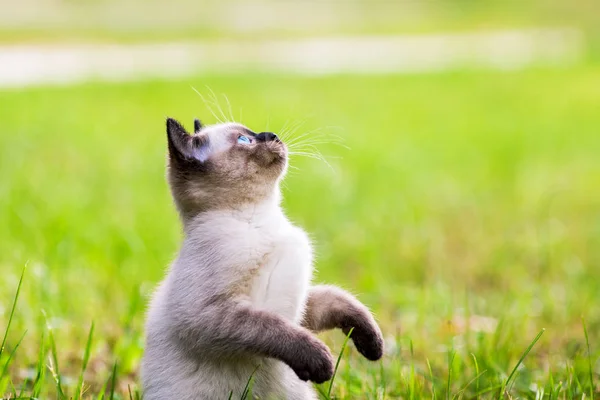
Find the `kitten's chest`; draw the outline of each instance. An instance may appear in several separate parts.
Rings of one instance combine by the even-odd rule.
[[[275,240],[266,247],[262,263],[253,279],[250,296],[256,307],[273,312],[287,319],[298,322],[301,317],[307,294],[312,274],[312,264],[311,247],[304,233],[300,232],[292,232]]]

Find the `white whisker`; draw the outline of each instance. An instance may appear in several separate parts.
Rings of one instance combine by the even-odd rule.
[[[315,128],[314,130],[308,131],[296,137],[292,138],[292,141],[291,139],[290,144],[293,144],[300,141],[302,139],[318,131]]]
[[[309,157],[307,158],[311,158],[322,161],[324,163],[333,171],[334,171],[333,167],[331,165],[325,158],[322,154],[318,153],[302,152],[289,152],[287,153],[291,156],[290,157],[295,155]]]
[[[229,113],[231,120],[231,122],[234,122],[235,120],[235,118],[234,118],[231,105],[227,96],[223,93],[222,95],[224,98],[228,106]]]
[[[343,140],[340,136],[331,134],[326,135],[322,134],[315,138],[311,137],[311,139],[320,140],[324,141],[324,143],[333,143],[342,144]],[[307,136],[320,132],[326,128],[317,128],[312,130],[305,132],[301,135],[292,139],[288,144],[294,144]]]
[[[285,129],[282,128],[280,136],[282,141],[286,141],[293,136],[300,127],[306,121],[302,120],[301,120],[291,124],[289,128]]]
[[[282,132],[287,131],[290,135],[296,132],[305,122],[305,120],[299,120],[290,123],[290,122],[289,118],[281,129]],[[289,122],[289,127],[288,125]]]
[[[205,106],[212,115],[216,120],[217,122],[221,123],[223,122],[217,115],[213,109],[210,102],[195,88],[192,86],[191,88],[199,95],[203,102],[204,102]]]
[[[346,146],[345,144],[327,141],[325,140],[314,140],[312,141],[307,141],[299,142],[291,144],[288,144],[288,147],[294,149],[301,149],[304,147],[313,147],[313,148],[318,145],[331,144],[350,150],[350,147]]]
[[[208,86],[206,86],[207,90],[209,90],[213,99],[213,105],[215,105],[215,106],[220,113],[220,114],[223,118],[223,121],[227,122],[229,120],[228,119],[222,109],[219,102],[218,103],[218,99],[213,90]]]

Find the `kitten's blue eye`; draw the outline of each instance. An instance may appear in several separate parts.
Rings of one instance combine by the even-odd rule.
[[[251,143],[251,139],[246,136],[241,135],[241,136],[238,137],[238,143],[243,144],[249,144]]]

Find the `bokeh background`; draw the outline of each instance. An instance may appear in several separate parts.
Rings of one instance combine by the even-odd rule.
[[[253,129],[284,132],[304,145],[284,183],[284,205],[290,217],[312,234],[317,254],[315,280],[341,284],[372,308],[385,333],[387,350],[382,363],[366,363],[349,345],[335,380],[330,398],[587,398],[600,396],[600,4],[596,1],[343,0],[279,1],[193,1],[1,0],[0,23],[0,336],[5,338],[0,360],[0,395],[45,398],[136,398],[138,365],[143,349],[144,310],[149,296],[175,254],[182,235],[165,180],[165,117],[176,117],[190,127],[195,116],[210,124],[235,118]],[[335,332],[322,335],[338,355],[344,336]],[[18,286],[21,290],[13,314],[12,308]],[[540,331],[542,335],[520,362]]]

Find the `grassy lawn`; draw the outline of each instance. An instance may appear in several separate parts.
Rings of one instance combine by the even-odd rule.
[[[174,116],[190,126],[195,115],[210,123],[216,121],[191,85],[206,93],[205,85],[227,96],[234,116],[252,128],[274,130],[297,127],[296,135],[312,131],[308,136],[317,143],[332,168],[312,158],[294,159],[285,187],[285,206],[291,218],[312,233],[318,254],[316,280],[342,284],[372,308],[387,337],[387,353],[381,364],[363,361],[349,344],[331,391],[334,398],[499,398],[589,398],[600,393],[600,71],[596,66],[565,70],[534,70],[508,73],[474,72],[404,76],[347,76],[320,78],[254,75],[226,77],[206,76],[179,82],[147,82],[0,91],[0,337],[6,327],[21,273],[26,268],[16,309],[0,361],[0,393],[57,399],[57,377],[66,399],[76,394],[86,347],[91,351],[84,376],[84,398],[96,398],[115,389],[114,398],[129,398],[129,390],[136,392],[138,364],[143,351],[142,330],[146,300],[177,250],[181,233],[165,180],[165,116]],[[344,339],[340,332],[322,335],[337,355]],[[522,361],[518,361],[543,328],[545,332]],[[222,109],[229,115],[227,101],[219,96]],[[91,343],[87,341],[92,321],[95,326]],[[589,335],[589,354],[582,316]]]

